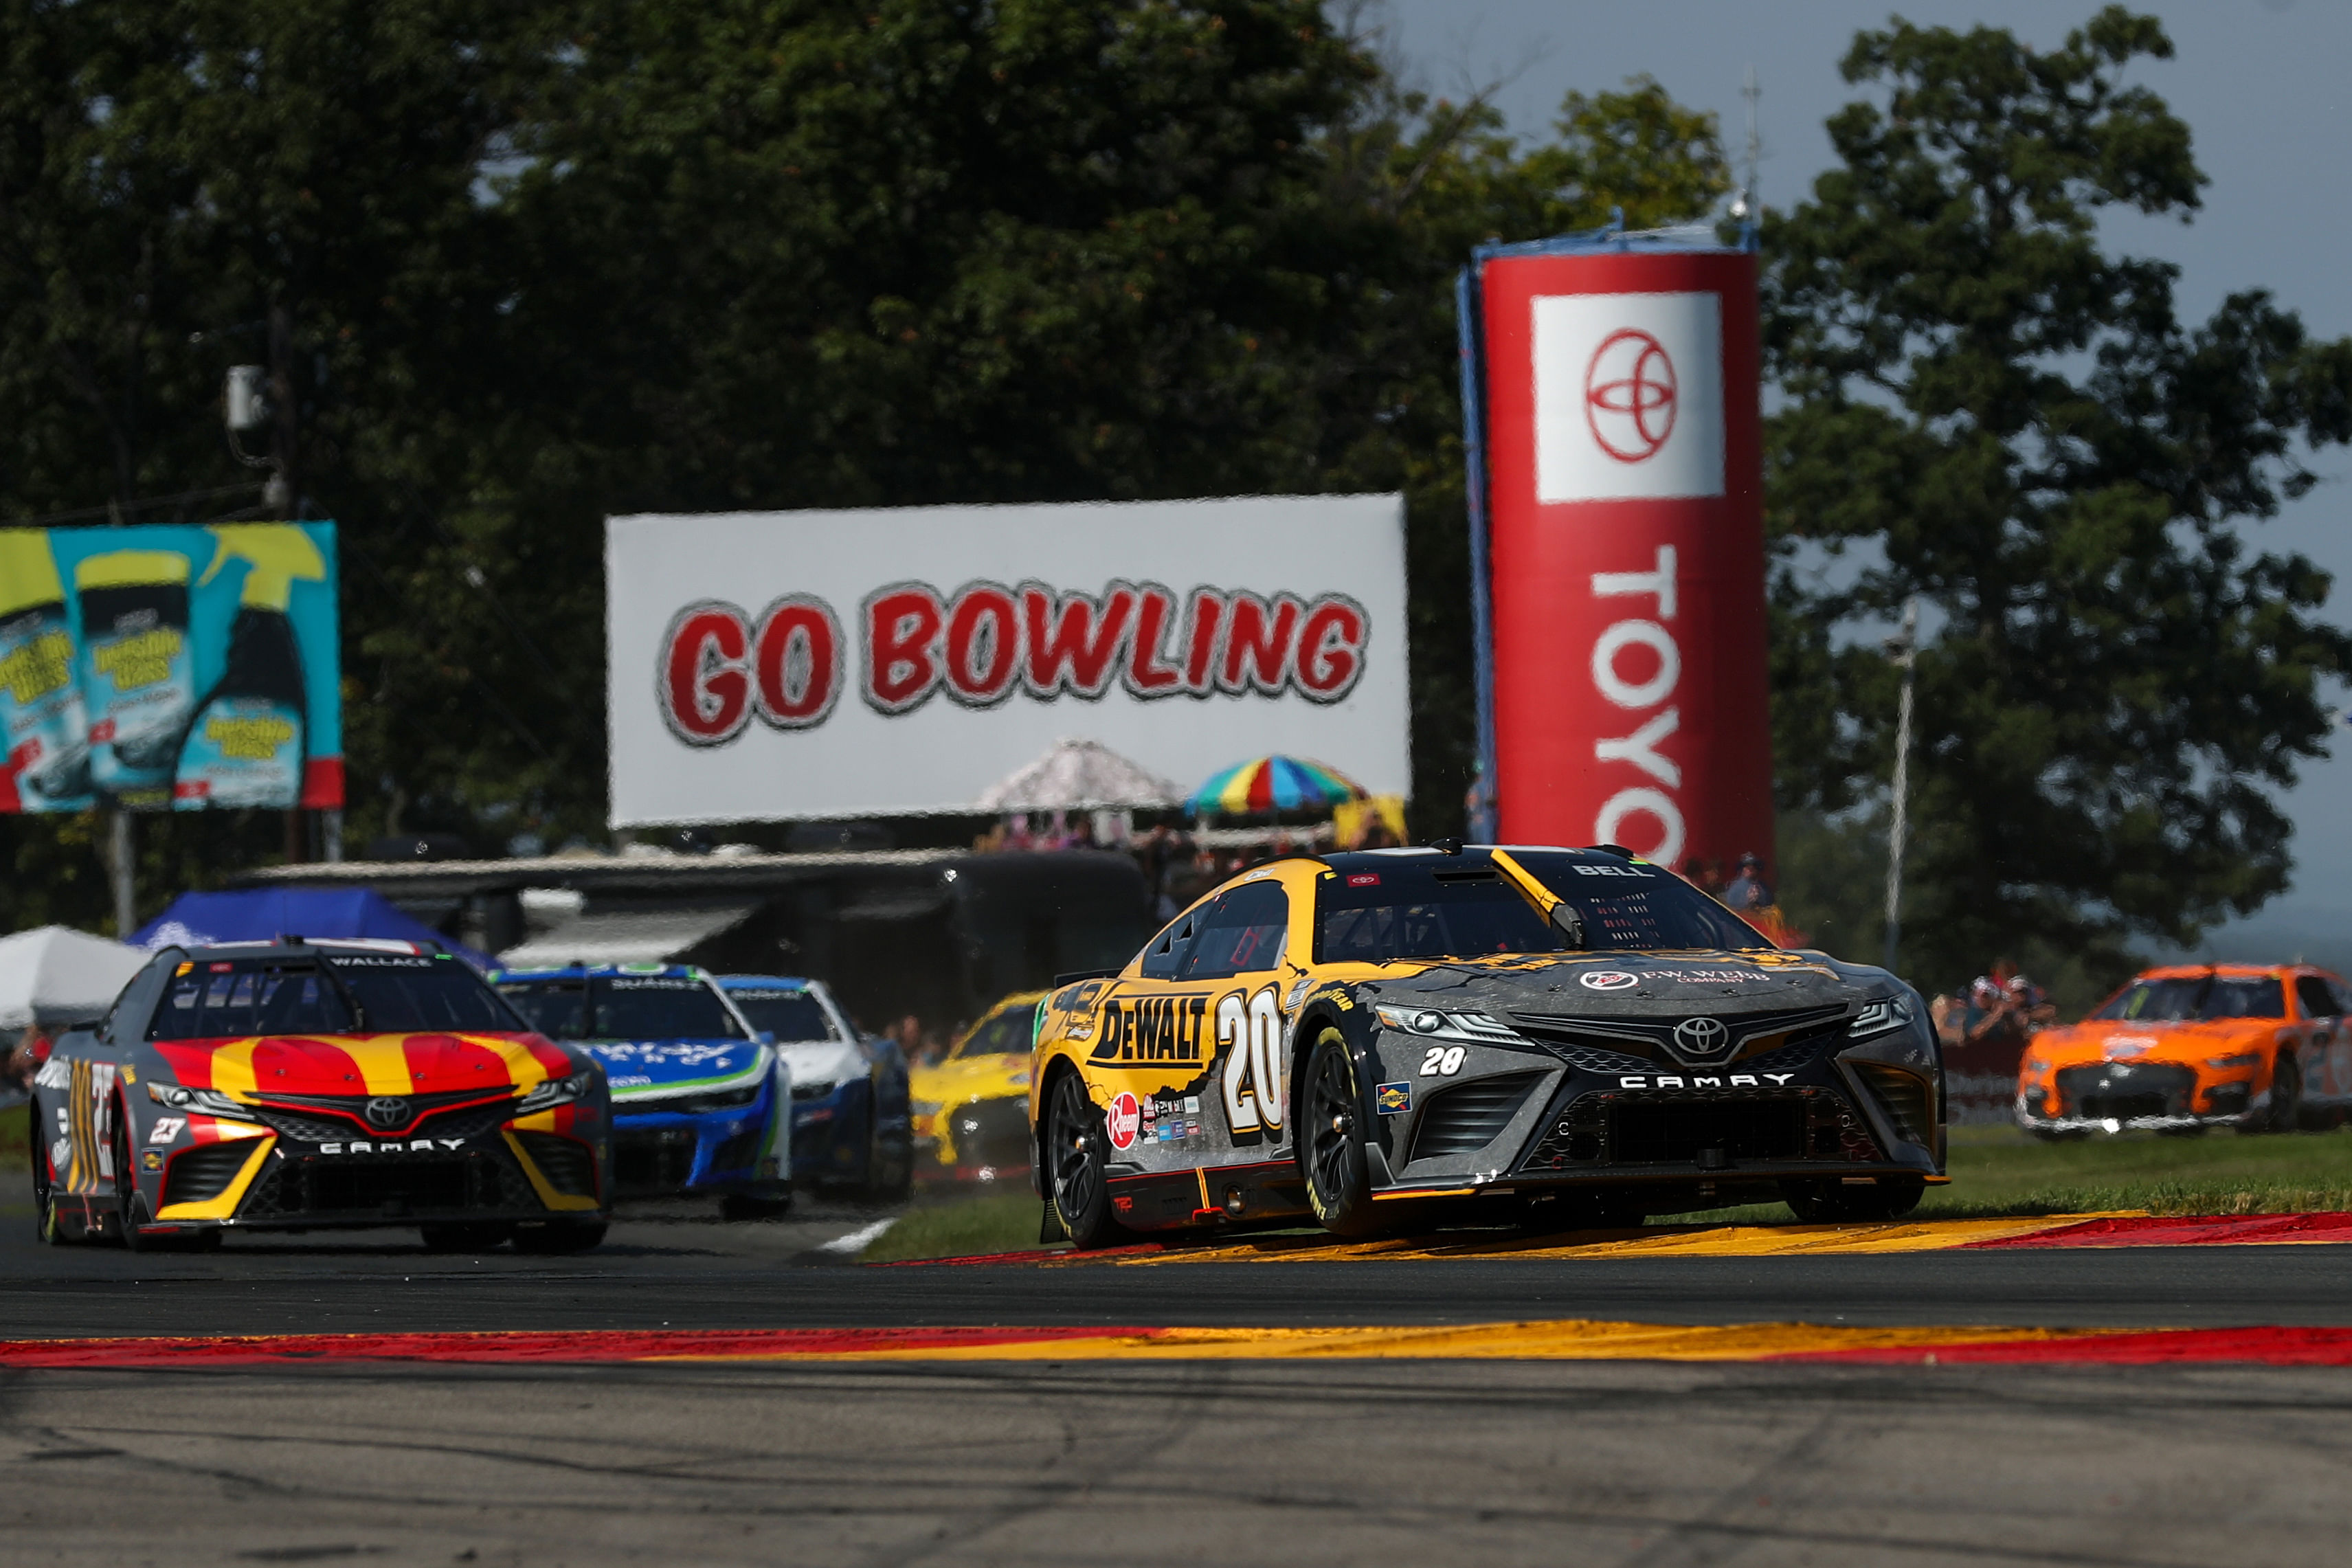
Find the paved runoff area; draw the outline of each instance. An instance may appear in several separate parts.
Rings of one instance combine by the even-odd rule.
[[[756,1563],[1351,1563],[1407,1553],[1436,1562],[1629,1563],[2335,1563],[2342,1558],[2341,1454],[2352,1398],[2352,1221],[2334,1215],[2170,1223],[2133,1215],[1862,1226],[1673,1227],[1545,1238],[1471,1232],[1358,1245],[1293,1234],[1195,1247],[860,1267],[835,1245],[872,1228],[875,1213],[811,1205],[788,1221],[729,1226],[693,1211],[631,1214],[597,1251],[564,1259],[425,1252],[404,1237],[234,1237],[218,1253],[148,1255],[34,1244],[28,1216],[0,1215],[0,1402],[16,1470],[6,1560],[78,1562]]]

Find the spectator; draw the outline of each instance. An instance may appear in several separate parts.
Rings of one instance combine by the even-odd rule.
[[[1751,910],[1773,907],[1776,902],[1771,889],[1764,880],[1760,858],[1752,852],[1741,854],[1738,862],[1738,875],[1721,893],[1721,900],[1734,910],[1744,914]]]
[[[0,1066],[0,1076],[19,1088],[28,1091],[34,1076],[50,1054],[51,1043],[37,1023],[28,1026],[22,1031],[5,1058],[5,1066]]]

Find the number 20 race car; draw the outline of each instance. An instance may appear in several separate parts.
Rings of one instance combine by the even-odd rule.
[[[1685,882],[1612,846],[1584,850],[1444,846],[1276,860],[1227,883],[1178,917],[1119,973],[1062,984],[1040,1009],[1029,1110],[1040,1150],[1037,1184],[1074,1241],[1099,1246],[1127,1232],[1288,1219],[1307,1211],[1339,1234],[1366,1235],[1444,1211],[1566,1226],[1780,1197],[1805,1218],[1893,1217],[1943,1177],[1941,1058],[1918,995],[1889,973],[1779,948]]]
[[[123,989],[102,1024],[65,1034],[36,1076],[30,1095],[36,1216],[44,1240],[113,1237],[132,1247],[217,1243],[223,1231],[408,1226],[421,1229],[428,1246],[474,1248],[511,1238],[519,1249],[556,1253],[594,1246],[606,1233],[607,1094],[604,1073],[585,1054],[535,1035],[480,978],[450,954],[401,941],[285,939],[163,951]]]

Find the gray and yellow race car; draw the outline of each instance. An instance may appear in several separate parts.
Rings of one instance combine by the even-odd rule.
[[[1928,1184],[1945,1180],[1940,1053],[1918,994],[1888,972],[1778,947],[1678,877],[1612,846],[1580,849],[1448,846],[1286,858],[1244,872],[1181,914],[1115,975],[1066,978],[1041,1007],[1029,1092],[1039,1189],[1074,1240],[1097,1246],[1125,1233],[1317,1218],[1332,1231],[1357,1236],[1454,1214],[1563,1226],[1780,1198],[1805,1218],[1888,1218],[1910,1210]]]
[[[101,1024],[65,1034],[35,1076],[31,1096],[33,1200],[44,1240],[112,1239],[132,1247],[216,1244],[225,1229],[288,1230],[416,1227],[429,1247],[477,1247],[511,1240],[520,1250],[562,1253],[596,1245],[608,1222],[610,1114],[604,1073],[586,1054],[533,1032],[471,969],[444,951],[402,941],[280,941],[163,950],[124,989]]]

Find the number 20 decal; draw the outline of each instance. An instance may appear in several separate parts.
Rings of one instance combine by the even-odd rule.
[[[1223,1100],[1231,1131],[1238,1134],[1264,1130],[1277,1133],[1284,1124],[1285,1100],[1280,1062],[1282,1025],[1275,987],[1266,986],[1246,999],[1239,991],[1221,998],[1216,1008],[1217,1040],[1225,1056],[1221,1078]]]
[[[1433,1047],[1430,1048],[1421,1063],[1419,1070],[1420,1076],[1454,1076],[1459,1072],[1466,1055],[1466,1047],[1456,1046],[1452,1047]]]

